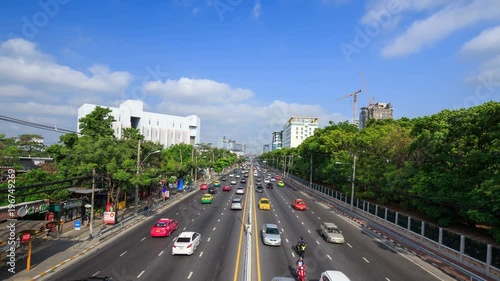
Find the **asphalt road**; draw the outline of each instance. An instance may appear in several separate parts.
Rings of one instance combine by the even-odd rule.
[[[249,214],[245,211],[230,211],[230,203],[235,194],[235,186],[228,192],[218,191],[212,204],[201,205],[200,199],[204,191],[200,191],[161,214],[157,215],[144,224],[129,231],[99,251],[56,273],[49,280],[76,280],[93,275],[107,275],[118,281],[137,280],[188,280],[201,281],[212,280],[217,281],[242,280],[244,253],[242,246],[246,236],[243,230],[243,224],[248,216],[252,216],[254,221],[250,237],[252,242],[252,279],[256,281],[270,280],[275,276],[293,277],[298,256],[294,246],[302,234],[308,243],[305,255],[308,280],[317,280],[322,272],[328,270],[341,270],[354,281],[435,280],[454,280],[440,271],[410,255],[406,255],[380,241],[354,223],[333,212],[327,207],[293,188],[288,181],[284,188],[265,189],[264,193],[256,193],[252,175],[246,184],[237,183],[248,187],[243,197],[245,204],[252,195],[254,205],[253,212]],[[171,250],[174,238],[183,230],[200,232],[202,236],[201,244],[192,256],[172,256]],[[169,217],[179,221],[179,229],[168,238],[151,238],[148,231],[159,217]],[[324,220],[336,223],[343,232],[347,243],[340,245],[327,243],[318,233],[319,226]],[[276,223],[282,231],[282,246],[276,247],[262,245],[259,233],[264,223]],[[292,207],[292,200],[299,197],[306,200],[308,211],[295,211]],[[272,207],[270,211],[258,210],[258,201],[262,196],[270,199]]]

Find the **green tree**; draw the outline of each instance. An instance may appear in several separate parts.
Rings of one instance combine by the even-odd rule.
[[[81,134],[85,136],[89,136],[93,138],[104,137],[113,137],[114,135],[112,123],[116,121],[112,115],[110,115],[112,109],[97,106],[93,111],[84,117],[79,119],[80,126],[80,130]]]

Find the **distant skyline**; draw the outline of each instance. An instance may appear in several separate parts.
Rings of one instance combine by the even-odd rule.
[[[99,1],[65,0],[27,1],[5,0],[0,15],[0,109],[3,115],[76,131],[77,108],[86,103],[115,106],[128,99],[143,100],[147,111],[183,116],[195,114],[201,118],[201,142],[217,144],[217,140],[225,136],[259,152],[272,141],[272,132],[279,131],[292,115],[318,117],[322,128],[330,122],[352,121],[353,101],[349,98],[334,102],[339,98],[364,88],[359,72],[365,77],[366,90],[358,95],[357,112],[373,98],[375,102],[391,103],[394,107],[394,118],[415,117],[435,114],[443,110],[475,106],[491,100],[500,101],[500,0],[374,0],[370,1],[326,0],[251,1],[205,0],[140,1],[120,0]],[[0,132],[12,137],[28,133],[43,134],[47,145],[58,142],[60,134],[0,121]]]

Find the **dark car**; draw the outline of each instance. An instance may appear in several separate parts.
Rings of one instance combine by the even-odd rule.
[[[274,187],[272,183],[267,183],[266,188],[271,189],[275,188]]]
[[[222,181],[226,181],[227,179],[225,176],[221,178]]]
[[[209,194],[213,194],[217,193],[217,188],[212,186],[210,188],[209,186],[208,192]]]
[[[256,192],[261,193],[265,192],[264,191],[264,187],[263,189],[262,185],[258,185],[256,189]]]
[[[246,183],[246,179],[242,178],[240,182],[242,183]]]

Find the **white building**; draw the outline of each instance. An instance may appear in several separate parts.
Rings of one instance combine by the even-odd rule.
[[[282,138],[282,148],[289,148],[298,147],[305,139],[314,134],[315,130],[319,128],[319,123],[317,117],[306,117],[293,116],[289,120],[283,127]]]
[[[112,111],[110,115],[114,117],[116,121],[113,124],[114,135],[120,140],[122,137],[123,129],[128,128],[136,128],[145,138],[145,140],[159,143],[166,147],[182,143],[193,145],[199,143],[200,137],[200,120],[198,116],[194,115],[183,117],[143,111],[143,102],[135,100],[127,100],[118,107],[99,106],[101,107],[108,108]],[[78,110],[78,120],[83,117],[92,112],[98,105],[90,104],[83,104]],[[80,132],[79,121],[76,129]]]

